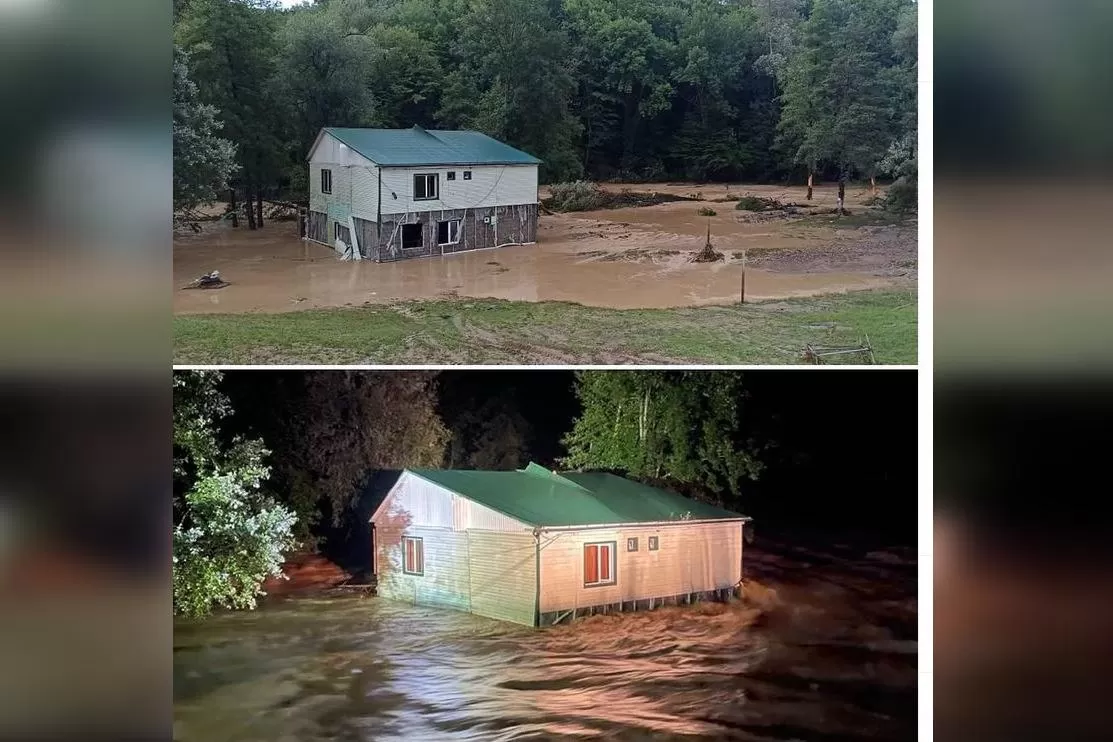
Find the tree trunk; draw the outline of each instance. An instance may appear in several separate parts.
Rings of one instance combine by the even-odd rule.
[[[263,199],[261,189],[256,189],[256,198],[257,202],[256,207],[257,216],[256,219],[258,228],[262,229],[264,225],[263,212]]]
[[[245,198],[246,212],[249,230],[255,230],[257,227],[253,198],[253,186],[248,184],[245,189]]]
[[[813,200],[813,179],[814,175],[812,171],[809,170],[807,184],[807,200]]]
[[[234,187],[229,188],[230,196],[230,207],[231,219],[233,228],[238,228],[238,210],[236,196],[236,191]]]
[[[840,176],[838,191],[838,196],[837,203],[838,213],[841,217],[845,212],[844,208],[845,188],[845,176]]]
[[[871,175],[870,180],[871,190],[871,194],[876,195],[877,192],[876,177],[875,175]]]

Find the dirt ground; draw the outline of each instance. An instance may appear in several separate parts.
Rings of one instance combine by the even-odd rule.
[[[174,249],[174,309],[179,314],[222,312],[276,312],[461,296],[527,301],[564,301],[617,309],[676,307],[734,303],[738,298],[741,280],[741,253],[747,251],[746,295],[749,302],[910,284],[915,282],[916,226],[863,226],[849,219],[845,224],[810,214],[835,207],[835,187],[817,187],[813,202],[804,202],[804,189],[732,184],[665,183],[628,185],[605,184],[604,188],[664,192],[702,199],[631,208],[541,216],[537,244],[385,264],[340,262],[330,248],[298,240],[294,222],[269,222],[263,231],[233,230],[224,222],[206,222],[201,234],[179,236]],[[748,194],[813,205],[794,214],[755,214],[738,210],[724,199]],[[230,285],[218,290],[184,289],[193,279],[216,269]],[[704,245],[709,223],[713,245],[726,259],[713,263],[692,263],[689,258]],[[869,192],[850,188],[846,206],[857,215],[870,212],[862,205]],[[697,209],[709,206],[718,212],[712,217],[698,216]]]

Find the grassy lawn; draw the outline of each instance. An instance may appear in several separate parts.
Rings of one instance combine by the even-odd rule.
[[[860,292],[746,305],[645,310],[617,310],[554,302],[538,303],[464,299],[268,314],[183,315],[174,317],[175,364],[661,364],[801,364],[804,344],[849,345],[868,334],[879,364],[914,364],[916,360],[916,292],[887,290]]]

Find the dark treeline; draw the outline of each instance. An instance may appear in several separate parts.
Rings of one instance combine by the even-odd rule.
[[[304,158],[322,126],[410,127],[480,130],[541,157],[544,183],[581,178],[635,180],[674,179],[803,182],[812,175],[825,179],[915,176],[916,6],[914,0],[319,0],[313,5],[284,10],[268,0],[175,0],[175,41],[186,69],[179,86],[193,80],[202,105],[215,109],[223,137],[237,147],[231,182],[249,194],[302,199],[307,189]],[[176,136],[176,147],[192,167],[222,153],[202,136]],[[190,113],[174,116],[182,132],[190,132]]]
[[[647,371],[633,372],[491,372],[477,373],[333,372],[227,373],[221,384],[233,410],[228,432],[246,437],[260,437],[271,453],[269,478],[263,486],[298,515],[297,534],[304,538],[346,527],[345,518],[357,510],[374,473],[412,466],[510,470],[534,461],[548,467],[614,471],[729,507],[766,521],[814,526],[886,531],[915,526],[915,380],[913,374],[893,373],[866,379],[855,373],[807,374]],[[909,403],[908,413],[894,414],[892,405]]]

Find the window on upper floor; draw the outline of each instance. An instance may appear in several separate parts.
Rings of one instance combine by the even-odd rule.
[[[330,169],[321,169],[321,193],[326,194],[332,194],[332,173]]]
[[[472,171],[468,170],[467,171],[463,171],[463,179],[466,180],[471,180],[472,178]]]
[[[403,573],[412,575],[423,576],[424,568],[423,539],[419,537],[403,537]]]
[[[590,586],[615,584],[615,542],[604,542],[598,543],[584,544],[584,586]]]
[[[456,176],[456,172],[454,171],[448,171],[446,177],[447,181],[454,181]]]
[[[416,174],[414,177],[414,200],[433,200],[438,198],[439,191],[438,186],[438,174]]]
[[[652,551],[659,550],[659,536],[648,536],[648,550]]]

